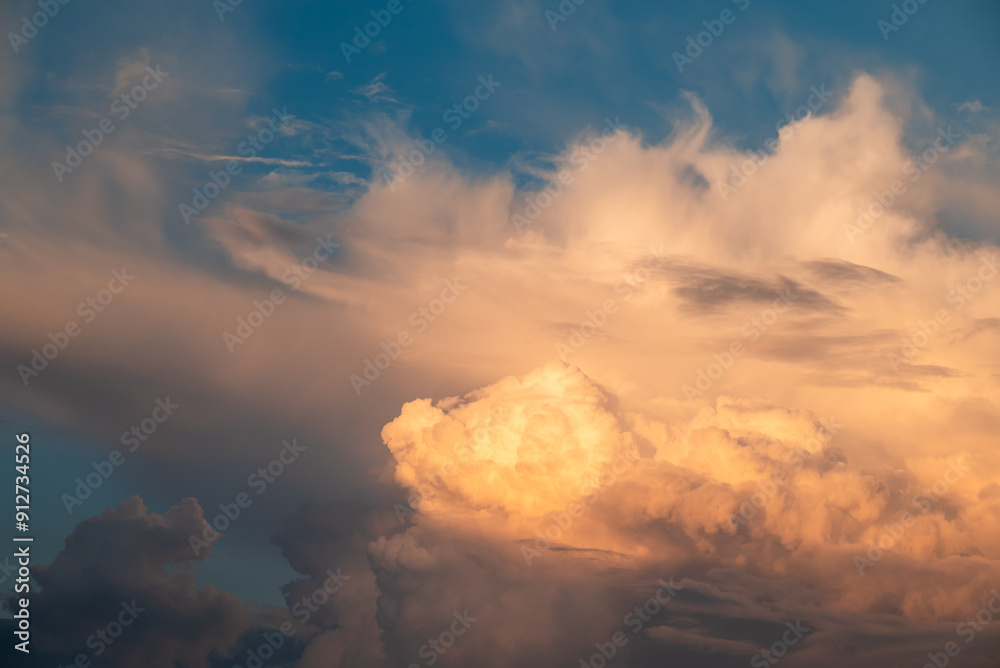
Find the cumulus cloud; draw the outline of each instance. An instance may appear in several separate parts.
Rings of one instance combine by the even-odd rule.
[[[928,489],[923,489],[915,472],[883,466],[871,469],[852,464],[839,444],[844,425],[803,410],[723,397],[684,423],[633,411],[577,369],[553,364],[520,377],[510,377],[462,397],[409,402],[382,433],[396,460],[395,480],[408,491],[406,514],[356,509],[346,523],[337,508],[308,511],[311,541],[328,545],[325,563],[343,557],[347,545],[370,562],[354,562],[378,587],[349,614],[356,618],[374,614],[390,665],[404,665],[449,627],[448,613],[468,612],[477,624],[439,656],[443,665],[550,665],[590,656],[593,647],[621,629],[630,639],[627,665],[644,666],[668,649],[671,657],[711,654],[710,665],[735,665],[782,637],[786,620],[800,622],[807,631],[792,665],[836,665],[854,655],[857,661],[900,660],[919,647],[912,634],[946,643],[957,619],[984,604],[997,577],[996,554],[981,551],[982,517],[996,510],[954,492],[971,471],[959,460]],[[658,574],[683,583],[680,595],[641,624],[627,613],[658,590]],[[857,619],[865,620],[866,638],[860,638]],[[367,645],[356,639],[355,653]]]

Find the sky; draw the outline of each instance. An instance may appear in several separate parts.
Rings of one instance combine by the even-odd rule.
[[[26,591],[18,588],[17,540],[0,553],[4,665],[154,667],[690,666],[995,666],[1000,645],[1000,346],[999,4],[987,0],[811,3],[751,0],[681,3],[556,0],[319,2],[189,0],[165,3],[8,0],[0,10],[0,439],[11,456],[10,480],[32,494],[3,536],[32,538]],[[30,631],[19,639],[17,613],[27,607]]]

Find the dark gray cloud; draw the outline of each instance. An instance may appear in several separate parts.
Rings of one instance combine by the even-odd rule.
[[[875,285],[886,283],[899,283],[902,279],[874,268],[856,264],[844,260],[830,259],[810,261],[803,265],[820,279],[834,283],[859,283]]]
[[[32,573],[38,587],[32,592],[30,608],[34,646],[70,662],[81,653],[97,665],[112,665],[123,668],[188,666],[192,668],[206,668],[238,646],[243,635],[278,625],[288,617],[277,608],[250,609],[234,595],[211,586],[198,587],[192,565],[208,556],[210,547],[195,558],[188,537],[203,530],[203,511],[195,499],[186,499],[163,514],[149,513],[140,497],[134,496],[98,516],[82,521],[67,539],[65,547],[49,566],[34,566]]]
[[[696,265],[679,262],[671,262],[662,270],[667,280],[674,284],[673,293],[683,301],[681,309],[696,312],[713,311],[728,307],[744,305],[768,305],[783,294],[790,294],[797,309],[836,314],[844,311],[843,307],[822,293],[799,282],[781,275],[771,278],[730,271],[703,265]]]

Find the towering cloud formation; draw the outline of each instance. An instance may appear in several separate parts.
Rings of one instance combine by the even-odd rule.
[[[448,605],[479,607],[489,636],[529,638],[540,631],[559,637],[561,620],[539,618],[524,611],[557,607],[575,582],[609,608],[628,610],[622,597],[637,596],[644,577],[652,592],[655,573],[680,577],[688,586],[675,607],[701,620],[722,599],[730,616],[761,621],[802,617],[814,635],[799,646],[801,665],[834,665],[848,657],[842,645],[854,618],[879,626],[885,613],[893,612],[909,623],[905,632],[879,631],[865,662],[882,653],[900,657],[915,650],[906,636],[916,627],[947,640],[951,620],[977,612],[1000,576],[996,548],[978,537],[996,537],[997,521],[975,522],[996,512],[996,502],[962,492],[974,477],[967,456],[957,454],[941,463],[940,478],[928,487],[904,467],[855,465],[844,453],[841,423],[758,401],[720,398],[685,422],[629,410],[576,369],[552,365],[519,378],[509,377],[466,397],[409,403],[382,434],[398,462],[395,474],[417,508],[405,531],[373,542],[368,549],[395,630],[402,634],[409,623],[430,634],[428,606],[442,616]],[[683,652],[705,647],[729,657],[756,654],[746,649],[767,640],[746,629],[722,632],[719,619],[694,630],[668,616],[653,620],[629,651],[638,666],[655,653],[647,644],[665,643]],[[483,665],[551,665],[584,650],[567,640],[532,660],[515,650]],[[506,591],[524,589],[511,606],[484,597]],[[595,643],[616,631],[610,616],[607,628],[589,626]],[[440,591],[446,605],[431,604],[419,591]],[[765,597],[765,587],[786,588],[786,596]],[[490,555],[487,569],[469,553]],[[622,466],[614,467],[615,456],[626,453]]]

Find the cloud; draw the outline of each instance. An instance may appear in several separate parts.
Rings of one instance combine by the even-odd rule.
[[[899,278],[873,268],[863,266],[840,260],[816,260],[806,263],[807,268],[823,280],[833,283],[896,283],[901,282]]]
[[[784,277],[777,277],[772,283],[755,277],[728,275],[717,269],[687,267],[676,265],[667,268],[667,272],[680,284],[673,292],[683,300],[682,309],[708,310],[734,306],[740,303],[771,303],[777,295],[794,293],[794,300],[798,306],[819,311],[836,311],[841,309],[836,303],[815,290],[807,288]]]
[[[66,540],[66,546],[49,566],[35,566],[31,574],[41,591],[32,590],[31,605],[33,648],[71,664],[82,653],[89,661],[112,660],[118,666],[211,666],[211,656],[226,656],[245,634],[276,625],[287,619],[279,609],[251,610],[232,594],[210,586],[198,587],[192,565],[208,556],[210,547],[197,559],[189,546],[189,536],[200,533],[204,523],[202,509],[194,499],[186,499],[163,514],[150,513],[140,498],[134,496],[98,516],[81,522]],[[108,624],[124,624],[125,628],[117,631]]]
[[[370,83],[351,92],[362,95],[372,102],[382,101],[397,102],[391,95],[392,90],[383,80],[388,72],[382,72],[375,77]]]
[[[786,622],[800,622],[807,635],[794,651],[809,665],[838,665],[850,656],[864,664],[903,660],[926,643],[943,645],[954,633],[954,621],[984,596],[999,576],[995,546],[985,554],[974,518],[995,511],[964,493],[971,471],[955,460],[934,471],[946,489],[932,484],[919,504],[922,471],[854,465],[837,444],[845,426],[800,410],[784,409],[756,401],[722,398],[683,424],[636,412],[574,368],[553,364],[520,377],[510,377],[464,396],[409,402],[382,433],[396,460],[394,478],[407,492],[407,513],[361,510],[309,509],[289,532],[327,546],[309,573],[354,551],[353,564],[373,577],[380,595],[350,613],[356,621],[370,614],[368,638],[377,624],[389,666],[406,664],[444,630],[455,610],[476,617],[476,625],[440,658],[441,665],[540,666],[575,662],[620,630],[630,639],[624,665],[643,666],[658,656],[708,656],[719,666],[747,660],[782,637]],[[684,589],[636,631],[628,612],[651,597],[665,577],[675,577]],[[372,647],[342,635],[333,655],[316,645],[309,657],[338,660]],[[987,666],[987,640],[968,659]],[[855,554],[875,559],[859,574]],[[905,529],[898,518],[907,509],[915,518]],[[886,548],[875,556],[871,544]]]
[[[999,579],[997,348],[990,334],[1000,306],[1000,285],[988,268],[998,250],[987,234],[952,236],[940,211],[959,211],[985,231],[995,197],[994,146],[965,136],[913,180],[905,170],[912,145],[927,147],[938,132],[913,130],[895,110],[909,94],[861,73],[840,104],[782,129],[774,153],[724,202],[717,189],[748,156],[717,134],[708,109],[696,99],[670,136],[656,143],[627,128],[608,137],[582,132],[527,185],[509,171],[470,172],[437,155],[394,190],[375,179],[349,198],[276,177],[233,186],[196,227],[163,221],[180,196],[161,175],[181,163],[109,145],[66,188],[57,188],[44,165],[3,158],[5,225],[0,280],[30,286],[0,303],[0,357],[9,371],[0,388],[13,405],[111,442],[167,388],[185,409],[143,454],[163,477],[183,477],[200,498],[219,488],[219,470],[253,469],[292,431],[324,455],[274,488],[272,519],[293,515],[277,539],[302,579],[284,590],[290,605],[322,581],[324,569],[339,566],[354,579],[312,624],[302,665],[408,665],[464,611],[478,620],[438,660],[447,665],[574,665],[624,626],[624,616],[673,575],[687,591],[631,639],[624,654],[634,666],[678,656],[726,665],[773,641],[786,620],[800,618],[816,628],[787,660],[825,666],[851,659],[884,666],[944,646],[961,620],[978,611]],[[173,612],[205,618],[216,639],[196,637],[188,656],[173,642],[174,616],[155,639],[140,633],[121,647],[145,658],[148,647],[189,661],[245,642],[255,623],[234,598],[167,573],[184,528],[201,518],[192,501],[159,517],[132,501],[87,524],[46,573],[52,602],[86,606],[71,575],[102,556],[96,536],[133,554],[136,565],[115,576],[97,568],[98,581],[124,598],[126,579]],[[14,372],[123,263],[135,266],[136,282],[26,389]],[[398,120],[381,115],[349,137],[375,170],[413,144]],[[289,298],[232,356],[221,338],[276,288]],[[282,278],[326,234],[343,248],[296,291]],[[899,178],[906,186],[865,234],[852,239],[845,230]],[[302,495],[318,497],[333,489],[342,498],[366,498],[382,510],[336,505],[294,509]],[[68,654],[93,630],[66,626],[60,641]],[[772,307],[779,291],[789,289],[803,298],[780,314]],[[469,287],[447,306],[439,297],[446,279]],[[991,634],[962,654],[985,665]],[[377,371],[365,394],[355,393],[350,376]],[[538,211],[521,231],[510,220],[531,202]],[[416,499],[422,500],[401,524],[391,505]],[[883,538],[908,511],[915,516],[900,538]],[[662,248],[667,265],[641,274],[652,251]],[[568,365],[557,363],[557,344],[572,347]],[[59,143],[43,136],[38,148],[56,155]],[[874,563],[859,574],[856,555]]]
[[[606,398],[577,371],[553,366],[521,379],[510,378],[482,391],[484,398],[467,405],[454,405],[444,414],[426,401],[404,405],[403,414],[383,429],[383,438],[399,464],[396,471],[396,482],[417,490],[436,476],[445,478],[440,489],[425,502],[427,513],[471,511],[512,521],[539,522],[549,513],[564,510],[568,489],[599,485],[599,476],[619,458],[627,464],[637,456],[633,441],[619,432],[614,416],[605,410]],[[422,425],[418,432],[411,431],[411,424]],[[588,490],[578,489],[580,497]]]
[[[972,100],[963,103],[957,107],[959,111],[967,111],[974,114],[982,111],[987,108],[978,100]]]

